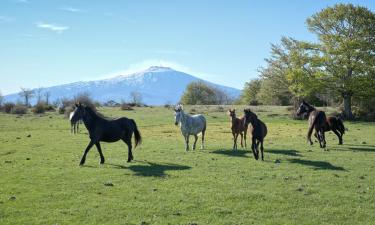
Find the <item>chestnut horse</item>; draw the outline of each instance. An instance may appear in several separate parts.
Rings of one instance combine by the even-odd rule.
[[[244,120],[244,125],[248,125],[250,122],[252,125],[252,132],[251,130],[252,136],[252,148],[251,146],[255,159],[258,160],[259,158],[259,144],[260,142],[261,157],[263,162],[264,160],[264,154],[263,143],[264,139],[267,134],[267,128],[265,124],[260,120],[258,118],[256,114],[254,113],[249,109],[245,109],[244,111],[245,115]]]
[[[245,145],[246,148],[246,137],[248,126],[248,124],[244,124],[244,117],[238,118],[236,116],[235,109],[229,109],[228,112],[229,117],[230,115],[231,121],[231,128],[233,136],[234,141],[233,150],[236,150],[237,148],[237,141],[238,135],[241,135],[241,147],[244,147],[243,143],[243,139],[244,139]]]

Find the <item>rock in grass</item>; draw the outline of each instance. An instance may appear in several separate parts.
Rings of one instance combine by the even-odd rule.
[[[277,163],[281,163],[281,160],[280,159],[276,159],[275,162],[275,163],[279,164]]]
[[[26,136],[29,138],[30,136],[31,138],[31,134],[30,134]]]
[[[367,144],[364,140],[362,143],[363,144]]]
[[[16,200],[16,196],[11,196],[10,195],[9,200],[15,201],[13,200]]]
[[[103,184],[106,186],[111,186],[111,187],[115,185],[111,182],[109,181],[108,181]]]

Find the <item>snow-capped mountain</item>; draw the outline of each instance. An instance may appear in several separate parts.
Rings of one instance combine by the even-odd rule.
[[[177,103],[182,95],[188,84],[194,81],[202,81],[220,89],[230,96],[235,98],[240,95],[240,90],[233,88],[212,83],[183,72],[177,71],[167,67],[163,67],[153,66],[146,70],[132,74],[116,76],[112,78],[94,81],[89,81],[85,82],[81,81],[67,84],[43,88],[43,92],[50,92],[50,102],[66,97],[71,98],[80,93],[86,92],[89,93],[92,98],[100,102],[105,102],[111,100],[118,102],[122,100],[126,101],[130,99],[130,94],[135,91],[141,93],[143,103],[150,105],[161,105],[167,103]],[[17,93],[5,96],[5,100],[14,102],[21,98]],[[35,102],[35,97],[30,101],[33,105]]]

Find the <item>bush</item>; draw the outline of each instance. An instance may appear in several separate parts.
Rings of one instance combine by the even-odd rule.
[[[121,108],[120,106],[121,110],[133,110],[132,105],[132,104],[125,103],[121,103]]]
[[[3,111],[6,113],[11,113],[12,110],[15,105],[14,103],[11,103],[7,102],[9,103],[4,103],[3,107]]]
[[[33,113],[37,114],[41,114],[45,113],[46,109],[46,107],[47,107],[45,103],[41,102],[40,102],[36,105],[35,106],[32,111],[33,111]]]
[[[11,113],[12,114],[16,114],[20,115],[28,113],[27,112],[27,107],[23,105],[18,105],[20,104],[16,105],[12,108]]]

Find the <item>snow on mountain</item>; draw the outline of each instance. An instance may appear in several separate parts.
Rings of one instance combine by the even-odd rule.
[[[142,94],[142,99],[145,104],[152,105],[161,105],[167,103],[177,103],[189,83],[196,81],[203,81],[224,91],[230,96],[235,98],[240,95],[240,90],[233,88],[212,83],[183,72],[177,71],[167,67],[163,67],[153,66],[146,70],[132,74],[116,76],[112,78],[94,81],[89,81],[85,82],[81,81],[67,84],[43,88],[43,92],[50,92],[50,98],[51,102],[65,97],[70,99],[80,93],[86,92],[89,93],[92,98],[101,102],[112,100],[119,102],[122,100],[129,100],[131,92],[136,91]],[[17,93],[5,96],[5,101],[10,101],[15,102],[20,98]],[[36,102],[30,101],[33,105]]]

